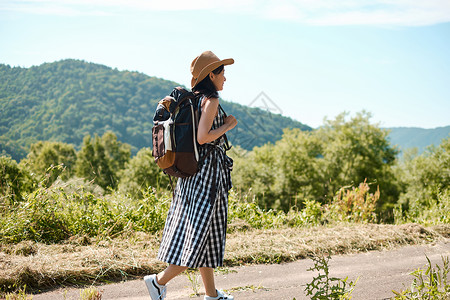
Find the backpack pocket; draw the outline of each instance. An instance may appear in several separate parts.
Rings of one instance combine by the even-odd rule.
[[[154,125],[152,129],[152,139],[153,149],[152,154],[155,158],[159,158],[165,155],[167,151],[172,151],[174,147],[173,146],[173,138],[171,132],[173,129],[173,121],[167,120]]]
[[[165,151],[164,142],[164,128],[163,124],[159,124],[152,127],[152,140],[153,148],[152,153],[153,157],[158,158],[164,155]]]

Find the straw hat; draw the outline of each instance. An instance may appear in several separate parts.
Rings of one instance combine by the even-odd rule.
[[[191,64],[191,72],[192,76],[191,85],[192,88],[200,82],[211,72],[217,68],[222,65],[230,65],[234,63],[234,59],[230,58],[228,59],[220,60],[213,52],[209,51],[204,51],[201,55],[196,57]]]

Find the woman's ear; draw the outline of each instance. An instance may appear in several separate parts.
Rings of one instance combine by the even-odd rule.
[[[209,75],[210,79],[213,80],[215,75],[213,72],[210,72]]]

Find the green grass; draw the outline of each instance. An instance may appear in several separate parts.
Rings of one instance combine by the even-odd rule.
[[[29,240],[52,244],[61,242],[77,236],[112,238],[127,232],[135,232],[139,231],[153,233],[157,232],[163,228],[170,199],[166,196],[159,196],[151,190],[146,192],[143,199],[135,200],[115,192],[106,196],[97,195],[80,187],[69,187],[74,190],[70,192],[65,191],[68,187],[52,186],[48,188],[41,187],[26,196],[25,201],[16,202],[6,208],[7,214],[3,214],[0,220],[0,243],[18,243],[25,240]]]

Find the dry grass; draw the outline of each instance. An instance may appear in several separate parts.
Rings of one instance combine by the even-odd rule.
[[[48,245],[30,242],[23,242],[16,245],[0,245],[0,292],[15,291],[25,285],[29,290],[37,291],[62,286],[89,284],[128,279],[162,270],[165,265],[156,259],[159,243],[159,236],[140,233],[111,240],[91,241],[87,238],[73,239],[64,244]],[[257,263],[276,263],[297,260],[323,252],[338,253],[346,253],[391,248],[401,245],[432,242],[449,236],[450,225],[440,225],[437,231],[414,224],[400,225],[348,224],[335,226],[319,226],[308,228],[289,228],[269,230],[256,230],[238,231],[228,235],[225,262],[226,266]]]
[[[323,253],[340,254],[383,249],[390,249],[398,246],[410,244],[417,244],[435,241],[443,237],[444,232],[441,234],[430,228],[425,228],[417,224],[393,225],[361,224],[348,224],[330,227],[324,226],[317,226],[309,228],[262,230],[245,232],[245,238],[238,234],[229,235],[227,239],[227,246],[226,263],[230,265],[253,263],[277,263],[297,260]],[[450,231],[450,225],[445,227],[446,231]]]
[[[156,260],[156,254],[159,244],[157,237],[145,234],[137,234],[119,239],[98,241],[89,245],[80,244],[76,239],[65,244],[48,245],[35,242],[33,254],[29,255],[23,255],[19,254],[24,243],[28,249],[29,242],[13,245],[3,246],[0,253],[0,290],[10,291],[26,284],[27,288],[34,290],[41,290],[58,286],[88,284],[120,280],[131,278],[136,275],[158,271],[163,267],[162,263]]]

